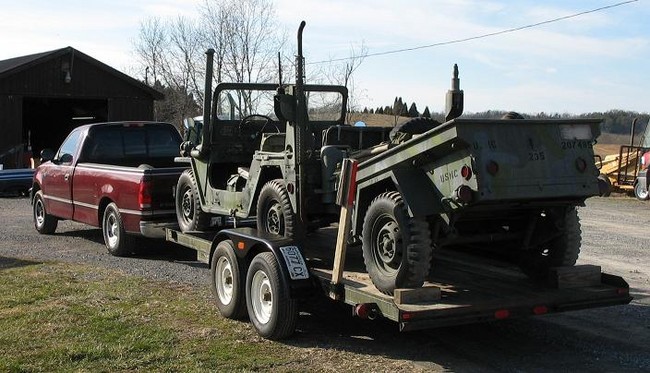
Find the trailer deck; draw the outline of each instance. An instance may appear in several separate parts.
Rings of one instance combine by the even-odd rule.
[[[533,283],[514,264],[469,253],[451,250],[438,250],[434,256],[431,274],[422,288],[396,291],[396,296],[385,295],[376,289],[365,271],[360,248],[352,247],[348,248],[342,279],[338,284],[332,284],[334,255],[337,229],[333,227],[320,230],[309,239],[308,244],[301,247],[311,275],[317,280],[324,293],[335,299],[360,308],[358,315],[369,317],[382,316],[398,323],[400,330],[404,331],[488,321],[598,307],[626,304],[632,300],[627,283],[620,277],[602,273],[599,266],[583,265],[571,267],[560,267],[554,270],[545,284]],[[216,232],[182,233],[174,230],[166,230],[168,240],[196,250],[198,260],[209,264],[211,245]]]

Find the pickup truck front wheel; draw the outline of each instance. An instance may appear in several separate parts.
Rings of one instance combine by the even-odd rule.
[[[115,203],[110,203],[106,208],[103,216],[102,229],[105,245],[110,254],[116,256],[124,256],[129,254],[132,252],[133,244],[133,237],[128,235],[125,231],[122,219],[118,208]]]
[[[196,183],[192,170],[188,169],[183,172],[179,178],[176,191],[176,213],[179,226],[182,232],[195,231],[200,231],[209,227],[210,220],[210,216],[201,209],[198,189]]]
[[[48,214],[46,210],[42,191],[39,190],[34,196],[33,207],[33,217],[35,229],[41,234],[53,234],[56,229],[58,224],[58,220],[53,216]]]
[[[432,253],[432,249],[429,226],[426,221],[416,218],[409,217],[401,195],[397,192],[389,192],[378,195],[371,203],[365,216],[362,234],[362,247],[365,266],[372,281],[379,291],[391,295],[396,288],[416,288],[422,285],[429,271]]]

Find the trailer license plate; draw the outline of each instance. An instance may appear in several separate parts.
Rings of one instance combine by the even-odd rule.
[[[282,253],[289,272],[289,274],[292,280],[309,279],[309,274],[305,262],[297,246],[287,246],[279,248]]]

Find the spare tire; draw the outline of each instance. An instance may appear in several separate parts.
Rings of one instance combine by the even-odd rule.
[[[437,121],[430,118],[418,117],[419,118],[414,118],[396,126],[391,130],[389,135],[392,142],[403,142],[409,140],[412,136],[417,134],[421,134],[430,130],[441,124],[441,123]]]

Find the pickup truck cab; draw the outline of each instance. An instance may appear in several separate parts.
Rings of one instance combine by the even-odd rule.
[[[133,235],[163,238],[164,234],[159,226],[175,222],[174,191],[179,176],[186,167],[179,167],[173,160],[179,153],[181,137],[176,128],[169,123],[147,122],[115,122],[91,124],[78,127],[71,132],[56,153],[46,149],[42,153],[43,162],[34,173],[32,192],[33,217],[36,230],[42,234],[53,234],[59,220],[72,220],[101,228],[107,249],[111,254],[119,256],[129,254],[133,248]]]

